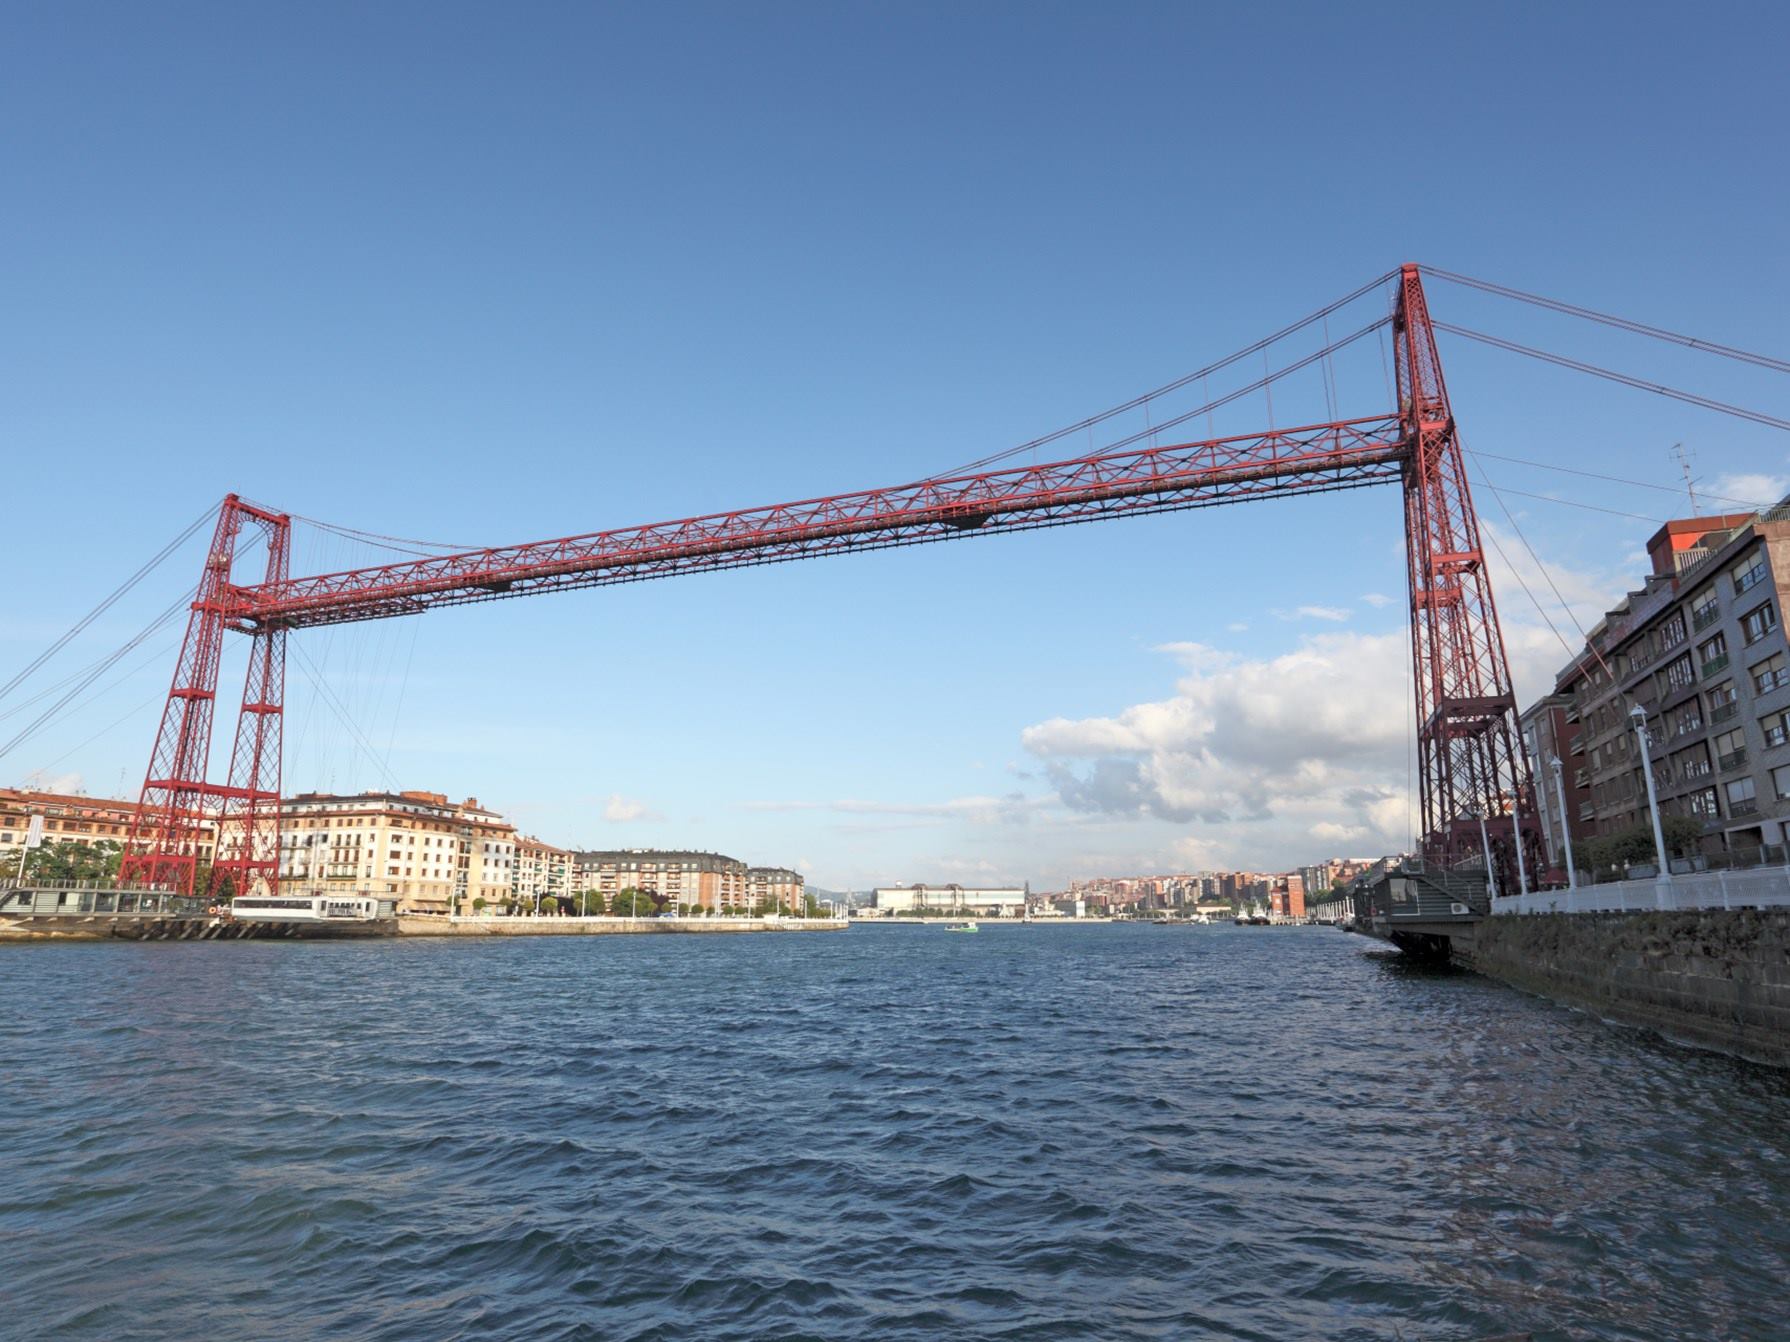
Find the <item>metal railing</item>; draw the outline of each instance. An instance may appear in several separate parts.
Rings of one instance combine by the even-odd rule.
[[[1493,916],[1526,914],[1631,912],[1664,910],[1689,911],[1726,909],[1790,907],[1790,867],[1779,866],[1676,874],[1669,883],[1652,877],[1581,886],[1575,890],[1548,890],[1525,895],[1505,895],[1493,901]]]

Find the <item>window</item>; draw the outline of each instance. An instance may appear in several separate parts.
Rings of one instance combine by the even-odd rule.
[[[1775,794],[1780,800],[1790,797],[1790,765],[1785,765],[1772,769],[1771,777]]]
[[[1685,640],[1687,632],[1683,614],[1675,614],[1660,628],[1659,637],[1662,650],[1673,648]]]
[[[1728,664],[1727,648],[1725,636],[1719,633],[1697,647],[1701,673],[1706,677],[1726,668]]]
[[[1669,689],[1683,689],[1694,683],[1695,675],[1690,657],[1686,655],[1677,659],[1666,668],[1665,677]]]
[[[1713,744],[1718,755],[1726,755],[1744,748],[1745,737],[1742,731],[1735,729],[1716,737]]]
[[[1760,725],[1767,749],[1783,745],[1790,740],[1790,714],[1779,712],[1760,719]]]
[[[1707,719],[1712,725],[1721,723],[1734,718],[1738,711],[1736,686],[1733,680],[1722,682],[1707,692]]]
[[[1764,580],[1768,575],[1768,567],[1764,551],[1756,551],[1748,561],[1744,561],[1744,567],[1738,566],[1731,572],[1735,591],[1738,594],[1744,593]]]
[[[1707,749],[1702,746],[1685,752],[1675,758],[1680,776],[1687,780],[1707,776],[1713,771]]]
[[[1685,800],[1687,813],[1697,816],[1712,818],[1718,815],[1716,794],[1713,789],[1705,789],[1688,796]]]
[[[1749,814],[1757,809],[1755,782],[1750,776],[1726,783],[1726,790],[1731,815]]]
[[[1719,606],[1716,591],[1713,587],[1693,598],[1691,609],[1692,623],[1694,629],[1701,630],[1713,623],[1719,617]]]
[[[1749,612],[1742,617],[1744,640],[1750,646],[1774,630],[1777,624],[1773,605],[1767,602]]]
[[[1753,665],[1750,669],[1756,694],[1763,695],[1790,683],[1790,665],[1787,665],[1784,654],[1779,653]]]

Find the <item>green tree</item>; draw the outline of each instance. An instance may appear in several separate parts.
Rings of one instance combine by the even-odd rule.
[[[1652,863],[1657,855],[1650,821],[1609,835],[1599,836],[1586,841],[1581,860],[1594,872],[1640,863]],[[1704,832],[1703,822],[1693,817],[1672,815],[1661,817],[1661,826],[1668,853],[1675,856],[1689,855],[1697,850]]]

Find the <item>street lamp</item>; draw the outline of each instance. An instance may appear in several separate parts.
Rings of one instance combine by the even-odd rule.
[[[1664,840],[1655,782],[1652,772],[1648,737],[1646,730],[1646,710],[1638,703],[1630,708],[1630,715],[1639,745],[1655,844],[1658,869],[1657,882],[1668,887],[1672,881],[1667,852]],[[1658,901],[1662,907],[1667,903],[1662,890]]]
[[[1498,897],[1495,872],[1493,866],[1492,855],[1485,815],[1477,805],[1469,808],[1468,814],[1477,818],[1481,832],[1486,874],[1488,895],[1494,900]]]
[[[1550,757],[1549,763],[1555,780],[1557,800],[1561,819],[1563,843],[1566,857],[1569,890],[1576,891],[1576,868],[1572,850],[1568,812],[1563,777],[1563,761],[1556,755]]]

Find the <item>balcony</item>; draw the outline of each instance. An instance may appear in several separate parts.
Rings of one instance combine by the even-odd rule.
[[[1749,798],[1744,800],[1730,801],[1729,806],[1730,817],[1737,818],[1755,814],[1758,810],[1757,798]]]
[[[1706,679],[1728,668],[1730,660],[1728,654],[1723,653],[1704,662],[1701,667],[1701,676]]]
[[[1724,722],[1732,718],[1737,714],[1738,706],[1736,702],[1730,701],[1712,709],[1709,718],[1711,724]]]
[[[1720,616],[1720,607],[1714,604],[1692,613],[1692,628],[1694,632],[1699,632],[1709,627],[1718,621]]]
[[[1722,755],[1718,760],[1718,769],[1722,772],[1728,772],[1745,764],[1747,760],[1747,750],[1743,747],[1728,754]]]

